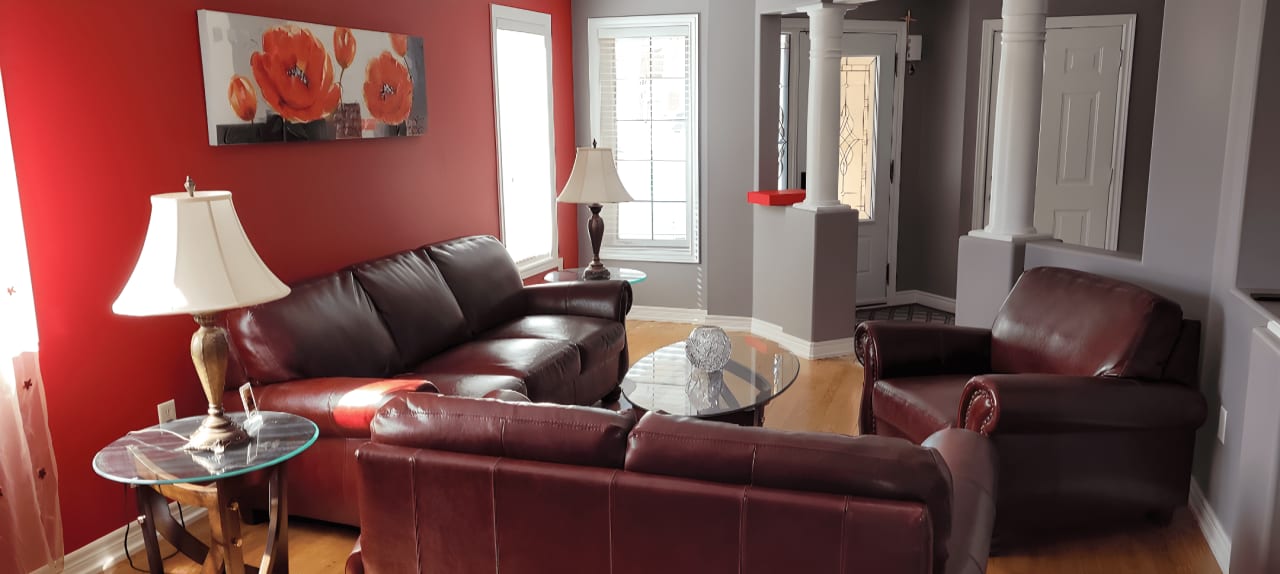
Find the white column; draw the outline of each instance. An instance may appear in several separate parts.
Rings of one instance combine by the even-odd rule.
[[[997,89],[992,156],[992,178],[989,222],[985,230],[972,232],[976,236],[1009,240],[1039,238],[1034,223],[1034,216],[1043,87],[1047,0],[1004,0],[1001,62]]]
[[[801,8],[808,14],[810,31],[810,67],[808,96],[806,182],[806,200],[797,207],[814,211],[850,209],[838,200],[838,178],[840,78],[844,17],[850,6],[830,4],[817,4]]]

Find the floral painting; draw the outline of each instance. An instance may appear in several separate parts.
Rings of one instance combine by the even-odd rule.
[[[198,10],[210,145],[374,138],[421,135],[426,131],[427,111],[423,42],[421,37],[299,22],[206,10]]]

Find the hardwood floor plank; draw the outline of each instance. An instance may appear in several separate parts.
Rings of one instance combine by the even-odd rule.
[[[1168,527],[1146,526],[1122,533],[1106,534],[1058,543],[1017,554],[991,558],[988,570],[989,574],[1221,574],[1191,514],[1182,508]],[[766,408],[765,427],[777,429],[856,434],[857,410],[861,394],[862,368],[852,356],[818,361],[802,360],[799,378],[793,386]],[[340,573],[357,535],[356,529],[297,519],[290,519],[290,560],[293,573]],[[689,325],[634,321],[627,325],[632,362],[662,346],[685,338],[693,327]],[[265,540],[265,525],[243,527],[247,562],[256,564],[262,553]],[[181,574],[197,574],[201,569],[180,555],[166,561],[165,572]],[[114,574],[133,572],[125,562],[108,571]],[[192,530],[208,539],[207,521]],[[138,554],[134,561],[145,568],[145,554]],[[165,556],[173,549],[165,544]]]

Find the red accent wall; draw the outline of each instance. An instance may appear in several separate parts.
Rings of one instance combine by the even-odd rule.
[[[155,423],[155,404],[176,396],[180,417],[200,413],[203,399],[186,349],[194,324],[188,317],[130,318],[113,316],[110,306],[130,273],[145,234],[151,194],[178,191],[188,173],[204,189],[232,189],[244,227],[266,263],[286,282],[323,273],[361,260],[453,236],[500,232],[488,0],[352,2],[348,0],[229,0],[221,1],[132,0],[128,2],[0,0],[0,53],[31,262],[52,431],[58,461],[67,549],[77,548],[122,525],[131,515],[121,487],[97,476],[90,470],[93,453],[125,432]],[[405,139],[213,148],[208,146],[196,10],[203,8],[418,35],[425,38],[429,125],[426,136]],[[558,174],[562,185],[572,168],[574,149],[570,0],[509,0],[504,4],[552,13]],[[574,208],[561,205],[561,250],[567,266],[576,265],[577,228]]]

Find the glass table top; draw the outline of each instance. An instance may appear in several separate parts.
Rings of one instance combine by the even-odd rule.
[[[93,459],[93,468],[98,474],[110,480],[127,484],[148,485],[206,482],[237,476],[273,466],[294,457],[313,444],[318,436],[318,427],[308,419],[287,413],[263,411],[261,428],[251,429],[250,440],[243,444],[229,447],[222,453],[184,451],[187,437],[200,426],[203,416],[185,418],[131,432],[99,451]],[[228,413],[227,418],[244,425],[245,413]]]
[[[623,280],[633,284],[643,282],[647,277],[646,273],[636,269],[616,267],[608,267],[611,274],[610,280]],[[544,281],[549,282],[565,282],[582,280],[582,274],[586,268],[576,268],[555,271],[551,271],[544,276]]]
[[[731,359],[722,370],[708,373],[694,369],[687,359],[684,341],[665,346],[639,360],[627,373],[621,386],[623,394],[632,404],[649,411],[661,410],[674,415],[697,416],[717,416],[760,407],[788,389],[797,378],[800,365],[797,357],[774,342],[749,334],[730,332]]]

